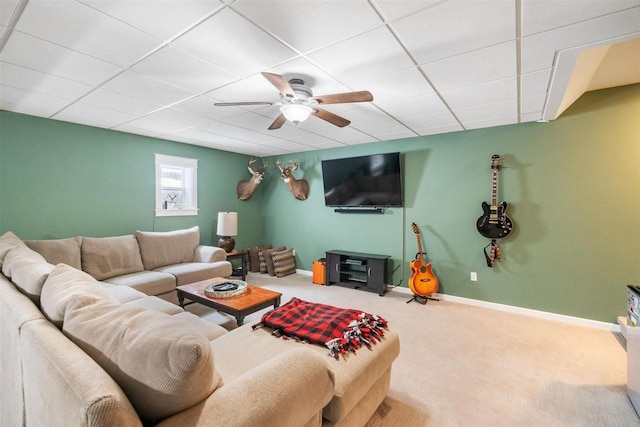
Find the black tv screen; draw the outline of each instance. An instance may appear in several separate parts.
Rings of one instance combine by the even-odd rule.
[[[324,189],[325,205],[335,207],[403,207],[402,177],[401,158],[400,153],[386,153],[363,156],[328,160],[322,160],[322,170]]]

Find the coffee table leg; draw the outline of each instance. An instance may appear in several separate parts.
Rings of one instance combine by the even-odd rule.
[[[244,317],[243,315],[236,315],[235,318],[236,318],[237,326],[239,327],[243,325]]]
[[[179,306],[184,309],[184,296],[182,292],[178,291],[177,292],[178,299],[179,303]]]
[[[274,308],[275,308],[279,307],[280,303],[280,297],[277,297],[274,302]]]

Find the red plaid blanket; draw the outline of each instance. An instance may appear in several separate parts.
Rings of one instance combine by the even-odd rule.
[[[386,319],[357,310],[340,308],[322,304],[308,302],[294,297],[287,303],[264,314],[260,323],[253,326],[254,329],[264,326],[274,329],[272,334],[278,337],[293,338],[303,342],[325,345],[329,348],[330,355],[336,358],[348,351],[354,352],[363,345],[369,347],[381,339],[387,326]]]

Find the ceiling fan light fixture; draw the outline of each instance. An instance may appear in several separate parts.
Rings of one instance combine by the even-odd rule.
[[[312,114],[314,110],[310,106],[302,104],[288,104],[280,106],[280,110],[287,120],[296,124],[305,121]]]

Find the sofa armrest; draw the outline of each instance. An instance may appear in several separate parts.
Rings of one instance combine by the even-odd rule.
[[[270,427],[303,426],[316,416],[319,421],[322,408],[332,399],[334,387],[333,375],[323,357],[311,349],[302,347],[281,354],[255,367],[239,377],[225,383],[202,402],[161,422],[158,426],[209,426],[218,425],[228,427],[253,426]]]
[[[226,261],[226,253],[224,249],[217,247],[210,246],[204,245],[200,245],[196,247],[194,257],[194,262],[202,262],[207,263],[221,261]]]

